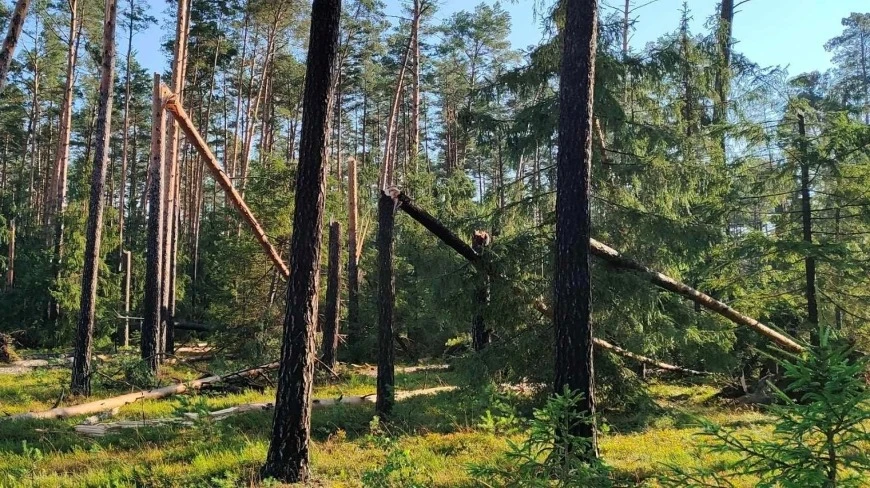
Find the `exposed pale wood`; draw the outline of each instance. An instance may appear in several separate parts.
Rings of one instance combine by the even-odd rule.
[[[161,85],[161,98],[163,99],[165,108],[175,119],[191,144],[199,153],[208,168],[217,182],[224,190],[234,205],[248,224],[257,240],[266,252],[270,259],[286,279],[289,275],[289,269],[280,256],[277,250],[271,243],[263,228],[225,173],[221,170],[219,162],[194,126],[190,118],[173,93],[165,85]]]
[[[654,270],[640,263],[627,258],[614,249],[594,239],[590,239],[591,250],[593,255],[618,268],[634,271],[646,277],[655,285],[678,294],[728,319],[737,324],[746,326],[772,340],[785,349],[794,352],[802,352],[805,348],[789,336],[770,327],[751,317],[745,315],[722,302],[668,276]]]
[[[76,432],[85,435],[96,437],[102,437],[108,433],[128,429],[135,429],[173,425],[189,426],[201,418],[198,413],[185,413],[180,417],[102,423],[84,422],[73,427]],[[255,411],[268,411],[274,409],[274,403],[252,403],[239,405],[208,413],[205,417],[212,421],[219,421],[237,415]],[[312,408],[316,409],[344,405],[354,405],[373,404],[377,401],[374,393],[369,395],[319,399],[313,399]],[[398,392],[395,398],[402,400],[419,396],[433,395],[456,390],[456,386],[444,386],[424,389]]]
[[[159,399],[200,389],[204,386],[230,380],[236,378],[245,378],[255,376],[267,371],[278,368],[279,362],[274,362],[268,364],[224,375],[215,375],[199,379],[186,383],[181,383],[146,391],[142,391],[67,407],[60,407],[40,412],[32,412],[9,416],[6,420],[35,419],[49,419],[66,418],[111,410],[140,400]]]

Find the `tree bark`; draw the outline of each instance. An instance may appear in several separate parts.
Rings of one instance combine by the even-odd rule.
[[[17,232],[15,219],[13,217],[10,222],[7,257],[7,266],[5,280],[6,286],[6,290],[11,290],[14,286],[15,251],[16,239],[16,234]]]
[[[164,230],[163,226],[164,186],[164,144],[165,126],[159,74],[155,73],[153,84],[151,144],[150,154],[148,198],[148,219],[144,305],[144,319],[142,325],[140,349],[142,357],[152,372],[157,372],[159,348],[158,342],[161,319],[162,256],[161,245]]]
[[[9,21],[8,31],[0,50],[0,94],[5,87],[8,70],[10,66],[19,37],[23,27],[26,16],[31,0],[18,0]]]
[[[409,36],[408,42],[398,77],[396,83],[389,115],[387,122],[383,159],[379,184],[381,190],[384,190],[393,184],[395,177],[395,160],[391,157],[392,153],[393,140],[396,136],[398,115],[403,87],[404,79],[412,47],[413,36]]]
[[[147,391],[142,391],[67,407],[59,407],[44,411],[19,414],[3,418],[7,420],[38,419],[59,419],[107,411],[117,408],[142,400],[159,399],[178,394],[182,394],[189,391],[195,391],[212,384],[223,382],[237,378],[245,378],[259,375],[266,371],[272,370],[278,367],[278,362],[255,367],[220,376],[214,375],[184,383],[175,384]]]
[[[313,376],[314,332],[316,325],[325,177],[329,130],[331,88],[333,81],[341,14],[341,0],[313,0],[303,104],[302,135],[300,142],[291,248],[291,271],[289,279],[275,411],[270,444],[266,460],[261,472],[263,478],[271,477],[287,483],[306,482],[310,475],[309,458],[311,395]]]
[[[170,119],[166,126],[165,147],[166,185],[164,189],[166,204],[163,209],[164,230],[162,244],[162,283],[161,296],[162,306],[159,347],[162,353],[171,353],[174,348],[174,340],[172,322],[174,314],[175,288],[175,256],[178,228],[177,222],[179,177],[179,135],[178,126],[174,120]],[[177,7],[176,35],[173,55],[171,89],[174,93],[174,98],[180,106],[183,99],[187,53],[188,6],[188,0],[178,0]],[[160,361],[165,357],[161,354]]]
[[[125,252],[124,230],[126,206],[126,183],[128,164],[130,105],[131,83],[130,66],[132,59],[132,45],[134,30],[135,5],[131,0],[130,5],[128,29],[127,47],[125,69],[125,79],[122,136],[122,154],[118,214],[119,212],[119,240],[120,244],[119,248],[122,258]]]
[[[485,313],[490,303],[490,278],[489,273],[479,273],[478,277],[479,281],[477,289],[475,292],[475,312],[472,321],[472,346],[474,351],[481,351],[491,342],[491,329],[486,328]],[[475,231],[472,237],[472,249],[479,257],[491,243],[490,235],[484,231]]]
[[[357,230],[358,210],[357,169],[357,160],[351,156],[348,160],[348,238],[347,242],[348,254],[348,279],[348,313],[347,317],[348,329],[348,343],[353,354],[352,360],[357,360],[360,342],[363,335],[362,326],[359,315],[359,280]]]
[[[105,201],[106,170],[108,165],[114,81],[115,55],[115,33],[117,9],[116,0],[106,0],[102,53],[101,78],[99,90],[99,98],[91,189],[86,235],[85,254],[85,262],[82,277],[80,308],[72,370],[71,389],[72,393],[90,395],[90,363],[96,306],[101,242]]]
[[[810,185],[810,165],[804,115],[799,113],[797,116],[798,122],[799,138],[798,142],[801,160],[800,164],[801,170],[801,192],[802,226],[803,241],[808,248],[812,246],[813,241],[811,196]],[[818,328],[819,322],[816,292],[816,262],[812,251],[808,251],[804,259],[805,269],[805,294],[807,305],[807,323],[813,344],[818,344]]]
[[[336,365],[336,354],[339,343],[341,275],[341,231],[339,222],[331,222],[330,227],[329,241],[328,272],[325,317],[323,328],[323,353],[321,362],[329,368],[334,369]]]
[[[264,230],[252,212],[233,185],[226,173],[221,170],[219,162],[193,124],[185,110],[179,103],[172,92],[165,85],[161,87],[161,97],[165,102],[165,108],[175,119],[179,124],[187,139],[199,153],[218,184],[223,188],[229,199],[241,214],[251,229],[254,235],[273,263],[285,278],[289,276],[290,272],[277,250],[270,242]]]
[[[124,289],[124,313],[125,317],[121,326],[121,329],[118,334],[118,344],[123,347],[129,347],[129,320],[131,300],[131,287],[132,265],[132,258],[131,251],[127,250],[124,253]]]
[[[377,237],[378,257],[378,318],[379,322],[377,343],[378,347],[377,393],[376,410],[377,415],[384,419],[390,416],[395,401],[394,360],[393,338],[394,320],[395,290],[393,263],[393,241],[395,210],[398,202],[386,193],[382,193],[378,201],[378,233]]]
[[[592,326],[591,321],[590,229],[590,182],[592,150],[593,95],[597,39],[598,9],[597,0],[571,0],[566,3],[566,19],[563,34],[563,48],[559,95],[560,110],[558,136],[555,255],[554,260],[554,326],[556,338],[556,369],[554,391],[558,395],[566,391],[583,396],[576,408],[576,413],[587,417],[585,421],[575,423],[566,433],[589,440],[588,446],[582,455],[589,458],[598,457],[597,435],[593,416],[595,412]]]

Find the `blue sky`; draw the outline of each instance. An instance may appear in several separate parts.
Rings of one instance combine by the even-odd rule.
[[[791,75],[813,70],[823,70],[830,67],[830,55],[824,49],[824,42],[842,32],[841,19],[854,11],[870,11],[870,3],[866,0],[750,0],[738,7],[734,23],[736,50],[762,66],[786,66]],[[632,5],[641,6],[632,14],[636,19],[636,28],[631,39],[633,48],[640,48],[667,32],[675,30],[679,23],[682,0],[632,0]],[[540,19],[534,16],[534,4],[541,0],[519,0],[514,3],[503,1],[502,6],[511,13],[513,27],[510,39],[515,48],[524,48],[541,41]],[[157,25],[136,37],[135,45],[138,60],[150,70],[163,71],[168,64],[158,45],[166,35]],[[693,17],[692,28],[695,32],[701,32],[707,19],[716,12],[718,0],[687,0]],[[472,9],[480,2],[473,0],[440,0],[440,7],[435,19],[442,19],[461,9]],[[623,0],[603,0],[601,4],[602,15],[621,7]],[[162,19],[166,3],[161,0],[151,0],[152,14]],[[405,2],[401,0],[386,0],[389,14],[398,14]],[[548,6],[553,0],[544,0]]]

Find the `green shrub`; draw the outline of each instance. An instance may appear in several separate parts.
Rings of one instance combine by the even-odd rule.
[[[666,486],[732,486],[732,480],[741,477],[757,477],[759,487],[864,487],[870,479],[870,458],[867,451],[870,435],[868,424],[870,420],[870,392],[863,377],[867,363],[867,357],[856,358],[853,349],[834,340],[830,331],[823,329],[820,334],[820,346],[800,356],[780,361],[788,384],[782,391],[771,385],[780,404],[771,406],[770,411],[776,418],[772,438],[761,440],[748,435],[741,435],[708,421],[701,420],[702,435],[707,440],[702,448],[714,453],[735,453],[739,458],[716,469],[693,469],[671,466],[670,472],[660,480]]]
[[[589,449],[589,439],[570,434],[575,425],[591,421],[588,417],[577,414],[577,406],[583,396],[566,393],[554,396],[541,409],[537,409],[527,427],[529,437],[522,443],[518,444],[508,440],[508,451],[494,464],[469,466],[469,473],[474,480],[484,486],[527,487],[572,487],[585,486],[606,487],[611,485],[608,475],[608,467],[599,461],[590,462],[583,454]],[[561,442],[553,443],[557,431]]]

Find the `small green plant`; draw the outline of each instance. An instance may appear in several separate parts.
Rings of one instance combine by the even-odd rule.
[[[425,488],[433,485],[433,480],[428,474],[422,473],[418,466],[414,463],[408,450],[401,448],[397,439],[390,435],[389,430],[376,415],[370,423],[370,433],[367,437],[368,441],[387,453],[384,463],[379,467],[365,471],[362,476],[361,480],[364,488]]]
[[[577,413],[577,406],[582,397],[566,392],[549,399],[543,408],[535,410],[534,415],[528,426],[529,437],[520,444],[508,440],[508,450],[495,464],[473,465],[468,468],[468,472],[475,481],[484,486],[539,487],[574,487],[583,486],[606,487],[611,485],[607,466],[598,460],[590,461],[582,454],[588,451],[589,440],[572,434],[573,427],[581,423],[591,422],[589,418]],[[559,442],[553,442],[558,432]]]
[[[673,487],[706,486],[733,486],[732,480],[742,477],[753,477],[759,480],[756,486],[789,488],[810,487],[841,488],[867,486],[870,460],[867,449],[870,438],[868,427],[870,420],[870,392],[863,377],[868,361],[866,357],[856,358],[852,347],[837,343],[827,328],[820,331],[820,346],[801,356],[780,361],[788,384],[783,390],[770,386],[781,404],[770,406],[770,412],[776,418],[773,438],[761,440],[748,435],[741,435],[706,420],[701,420],[701,435],[707,439],[701,449],[714,453],[731,453],[739,455],[738,459],[716,469],[693,469],[675,466],[661,480],[664,485]]]
[[[494,396],[492,402],[492,406],[485,411],[478,426],[481,430],[496,434],[502,434],[515,431],[519,427],[520,422],[516,414],[516,409],[504,397],[498,396]]]

